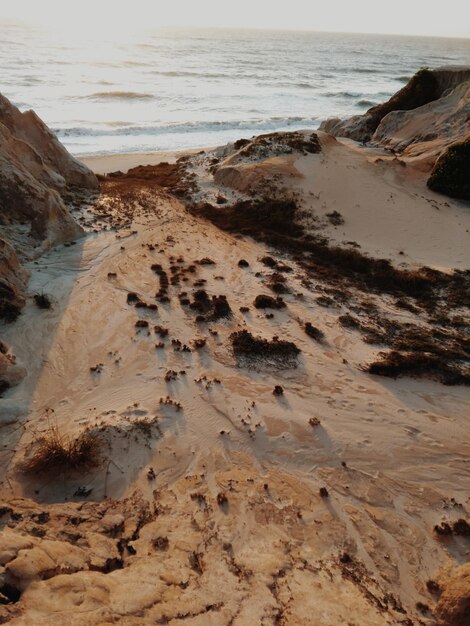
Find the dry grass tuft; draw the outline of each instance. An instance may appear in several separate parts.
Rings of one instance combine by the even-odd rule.
[[[102,445],[96,433],[86,431],[74,438],[60,434],[57,424],[51,424],[43,437],[39,439],[37,446],[32,456],[24,461],[21,466],[22,473],[38,474],[73,471],[84,471],[98,466],[101,459],[101,449]]]

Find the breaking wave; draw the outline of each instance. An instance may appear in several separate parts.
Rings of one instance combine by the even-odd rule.
[[[100,137],[107,136],[135,136],[144,135],[149,136],[153,135],[187,133],[205,133],[234,130],[259,132],[294,126],[298,128],[303,125],[307,128],[318,125],[318,117],[310,117],[291,116],[287,117],[274,117],[242,120],[204,121],[181,122],[152,125],[129,125],[107,128],[85,127],[55,128],[54,131],[59,138],[86,136]],[[119,124],[119,122],[109,122],[110,126]]]
[[[128,91],[104,91],[102,92],[97,92],[84,97],[90,100],[150,100],[154,99],[154,96],[150,94]]]

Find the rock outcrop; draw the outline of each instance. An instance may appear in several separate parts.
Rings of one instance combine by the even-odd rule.
[[[344,120],[330,119],[322,123],[320,129],[333,135],[368,143],[372,146],[386,149],[399,157],[401,161],[425,172],[433,171],[428,185],[432,189],[456,198],[469,199],[468,181],[470,173],[466,146],[470,137],[470,67],[450,67],[433,70],[420,70],[408,83],[387,102],[370,109],[363,115]]]
[[[464,626],[469,623],[468,621],[470,614],[470,562],[456,569],[449,575],[443,578],[440,582],[442,591],[435,611],[439,626]]]
[[[26,146],[16,148],[24,154],[23,163],[34,177],[61,192],[73,188],[92,190],[98,188],[98,182],[93,172],[81,162],[72,157],[56,137],[32,110],[22,113],[4,97],[0,94],[0,124],[3,131],[8,130],[10,135],[17,140],[24,142]]]
[[[404,87],[395,94],[386,102],[373,107],[364,114],[355,116],[345,120],[334,118],[327,120],[321,124],[320,129],[333,135],[345,137],[358,141],[375,143],[374,134],[384,118],[393,112],[403,113],[417,109],[446,96],[463,82],[470,81],[470,67],[446,67],[433,70],[423,69],[416,73]]]
[[[71,238],[80,233],[79,229],[70,215],[65,203],[73,192],[93,191],[98,189],[98,182],[94,174],[84,165],[71,156],[33,111],[22,113],[4,97],[0,95],[0,225],[29,225],[33,245],[41,244],[45,247]]]
[[[470,134],[467,139],[460,143],[456,143],[449,147],[439,158],[434,167],[428,182],[428,187],[434,191],[445,194],[449,196],[466,200],[470,200]]]
[[[426,170],[431,169],[438,157],[454,143],[470,135],[470,79],[459,85],[437,100],[410,111],[393,111],[384,118],[375,132],[371,140],[371,144],[389,149],[400,155],[409,163],[419,165],[420,169]]]
[[[66,204],[76,193],[93,192],[98,189],[98,180],[90,170],[71,156],[33,111],[22,113],[4,97],[0,95],[0,319],[10,323],[16,319],[25,303],[25,294],[28,276],[22,265],[23,261],[35,257],[51,246],[75,238],[81,234],[82,230],[73,219]],[[4,347],[0,355],[0,385],[4,389],[16,382],[21,372]]]

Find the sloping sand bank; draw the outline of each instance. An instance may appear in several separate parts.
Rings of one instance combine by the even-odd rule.
[[[30,265],[30,290],[48,292],[54,307],[43,312],[29,302],[20,318],[2,333],[27,371],[24,381],[1,399],[1,469],[0,620],[15,625],[188,624],[202,626],[306,625],[310,626],[428,624],[465,624],[443,604],[432,614],[454,568],[468,559],[469,431],[468,391],[463,385],[443,385],[432,376],[424,379],[375,377],[363,369],[388,347],[361,326],[390,320],[399,336],[407,324],[452,347],[458,343],[462,307],[450,302],[427,311],[421,300],[366,288],[362,282],[335,282],[323,271],[308,269],[301,257],[276,250],[248,236],[223,231],[198,216],[160,186],[137,177],[105,179],[99,201],[75,214],[89,234],[76,245],[57,248]],[[336,243],[356,239],[363,250],[415,267],[424,263],[436,268],[464,267],[465,259],[465,206],[425,190],[424,183],[398,166],[372,162],[378,156],[324,138],[321,153],[266,154],[251,161],[275,158],[298,173],[270,183],[263,166],[260,188],[298,197],[306,227]],[[20,465],[32,456],[52,423],[73,438],[88,428],[101,442],[100,466],[72,474],[27,475]],[[220,210],[246,195],[215,181],[207,162],[215,158],[223,169],[222,151],[185,161],[186,176],[196,173],[192,204],[225,198]],[[233,334],[244,330],[277,346],[275,338],[295,344],[300,352],[287,360],[274,351],[234,352]],[[335,226],[324,217],[337,209],[345,223]],[[447,329],[436,319],[444,312],[452,324]],[[225,148],[225,159],[237,149]]]

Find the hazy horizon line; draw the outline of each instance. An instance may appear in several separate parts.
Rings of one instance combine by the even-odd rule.
[[[143,27],[142,32],[149,33],[153,31],[215,31],[268,32],[291,33],[318,34],[343,35],[403,37],[413,37],[419,39],[445,39],[470,40],[470,34],[466,35],[444,34],[431,34],[427,35],[408,32],[399,33],[394,32],[359,31],[310,29],[290,27],[280,28],[253,26],[233,26],[213,25],[207,26],[195,25],[167,24],[155,28]],[[0,14],[0,24],[14,24],[27,26],[35,29],[44,30],[46,24],[25,18],[2,17]]]

